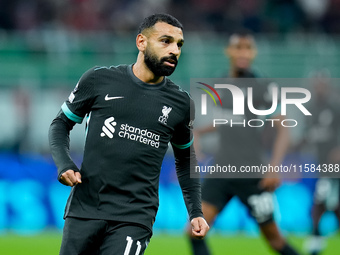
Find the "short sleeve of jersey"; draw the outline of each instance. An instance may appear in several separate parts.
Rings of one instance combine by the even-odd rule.
[[[176,128],[174,132],[174,134],[171,140],[171,144],[175,147],[181,149],[185,149],[190,147],[193,143],[193,134],[192,132],[193,124],[195,116],[195,107],[194,102],[190,97],[190,106],[188,110],[182,123],[179,124]]]
[[[77,123],[81,123],[86,114],[90,112],[94,97],[94,69],[91,69],[83,74],[76,86],[62,106],[62,110],[65,115],[71,120]]]

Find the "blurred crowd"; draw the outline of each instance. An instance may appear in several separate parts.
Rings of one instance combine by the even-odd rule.
[[[182,22],[186,30],[199,31],[233,32],[242,26],[256,33],[284,33],[295,32],[340,34],[340,0],[123,0],[0,0],[0,29],[8,31],[15,30],[50,29],[89,30],[130,31],[135,30],[140,21],[147,15],[157,12],[166,12],[174,15]]]

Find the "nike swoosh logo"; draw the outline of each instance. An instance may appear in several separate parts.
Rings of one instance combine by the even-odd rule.
[[[111,97],[110,98],[108,93],[105,97],[105,101],[107,101],[116,99],[125,98],[123,96]]]

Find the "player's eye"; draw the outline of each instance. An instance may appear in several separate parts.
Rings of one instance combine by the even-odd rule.
[[[178,48],[181,48],[183,45],[183,43],[181,42],[179,43],[177,43]]]
[[[169,44],[170,42],[170,40],[168,39],[162,39],[162,42],[166,44]]]

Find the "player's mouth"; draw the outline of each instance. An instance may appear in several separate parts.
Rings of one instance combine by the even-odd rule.
[[[168,66],[173,67],[173,68],[176,67],[177,63],[177,59],[173,58],[169,57],[171,58],[167,58],[163,60],[163,63]]]

